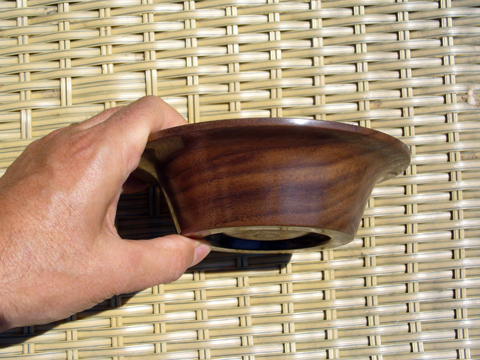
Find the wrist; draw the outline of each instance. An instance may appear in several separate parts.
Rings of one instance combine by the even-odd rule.
[[[11,286],[13,270],[8,250],[9,246],[9,239],[11,239],[7,226],[0,224],[3,231],[0,234],[0,333],[15,327],[13,321],[15,313],[13,303]]]
[[[2,310],[0,310],[0,333],[1,333],[8,330],[12,328],[12,327],[9,322],[2,314]]]
[[[14,317],[14,310],[12,306],[11,307],[11,302],[8,295],[8,291],[5,277],[3,275],[2,271],[0,271],[0,333],[15,327],[12,321]]]

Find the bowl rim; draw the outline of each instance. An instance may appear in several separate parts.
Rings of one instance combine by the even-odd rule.
[[[239,127],[280,127],[299,126],[320,129],[328,129],[334,132],[344,132],[376,139],[385,146],[396,148],[397,152],[403,155],[400,163],[395,167],[400,170],[393,172],[389,172],[377,182],[384,181],[396,176],[406,169],[409,165],[411,160],[410,148],[400,140],[392,136],[377,130],[355,125],[338,122],[319,120],[304,118],[280,117],[257,117],[255,118],[240,118],[220,120],[214,120],[196,123],[189,123],[165,129],[153,133],[148,137],[147,147],[152,146],[154,142],[171,137],[191,136],[194,134],[202,133],[215,130],[228,129]]]

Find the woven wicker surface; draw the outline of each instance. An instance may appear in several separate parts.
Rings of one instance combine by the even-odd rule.
[[[296,254],[292,256],[244,256],[216,253],[174,283],[114,298],[58,324],[15,329],[0,335],[0,358],[17,359],[305,359],[480,359],[480,160],[480,4],[479,0],[437,1],[353,0],[280,2],[268,0],[220,0],[173,2],[150,0],[83,1],[21,0],[0,2],[0,175],[32,140],[113,106],[127,103],[147,94],[160,95],[191,122],[243,117],[296,116],[357,124],[389,133],[411,146],[412,164],[405,174],[376,186],[365,213],[363,223],[353,244],[335,250]],[[118,214],[118,230],[124,237],[141,238],[174,231],[159,190],[154,188],[122,199]]]

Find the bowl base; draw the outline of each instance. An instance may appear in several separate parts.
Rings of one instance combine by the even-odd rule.
[[[240,252],[269,252],[267,253],[290,252],[302,249],[314,248],[327,243],[330,239],[330,237],[322,234],[314,233],[308,233],[302,236],[284,240],[250,240],[237,238],[223,233],[207,236],[205,239],[209,241],[213,248],[217,250]]]
[[[272,226],[251,226],[249,227],[235,227],[218,229],[214,229],[203,232],[202,237],[209,241],[214,250],[230,252],[244,253],[289,253],[303,251],[314,251],[332,247],[342,245],[352,240],[348,235],[334,231],[323,229],[304,227]]]
[[[222,233],[231,237],[247,240],[271,241],[284,240],[296,239],[301,237],[310,233],[310,231],[287,228],[277,227],[265,227],[261,228],[249,227],[243,227],[237,228],[225,229]]]

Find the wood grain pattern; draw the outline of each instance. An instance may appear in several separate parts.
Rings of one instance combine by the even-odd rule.
[[[408,148],[404,144],[390,136],[373,130],[345,124],[311,120],[276,118],[226,120],[188,125],[161,131],[151,135],[137,173],[140,177],[158,182],[166,196],[179,233],[186,236],[209,239],[216,248],[237,251],[264,251],[291,252],[305,249],[335,247],[351,241],[357,231],[368,197],[377,182],[400,173],[408,166],[410,159]]]

